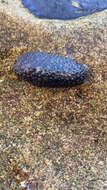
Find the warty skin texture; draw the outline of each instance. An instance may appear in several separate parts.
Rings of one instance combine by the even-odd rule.
[[[50,54],[46,52],[40,52],[34,51],[36,52],[29,52],[24,54],[17,59],[14,69],[15,73],[21,78],[30,82],[34,85],[36,85],[40,87],[42,86],[47,87],[71,87],[82,84],[89,81],[90,69],[87,65],[78,63],[76,61],[66,57],[52,54]]]

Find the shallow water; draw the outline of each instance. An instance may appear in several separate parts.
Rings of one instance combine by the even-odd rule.
[[[103,11],[101,10],[107,9],[107,0],[22,0],[22,2],[26,8],[27,7],[36,17],[42,18],[55,19],[60,19],[64,20],[68,19],[72,19],[84,16],[95,13],[96,12]]]

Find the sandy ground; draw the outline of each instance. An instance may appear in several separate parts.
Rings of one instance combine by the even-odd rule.
[[[106,27],[107,11],[82,19],[75,21],[63,23],[58,21],[51,25],[51,21],[43,22],[37,18],[37,24],[34,23],[36,19],[32,16],[26,20],[11,15],[9,7],[5,13],[5,4],[0,10],[0,98],[0,190],[14,190],[23,190],[27,189],[34,190],[103,190],[107,189],[107,171],[106,167],[107,163],[106,153],[107,135],[107,128],[106,115],[107,111],[106,100],[107,84],[106,80],[107,60],[106,54],[107,52],[107,36]],[[55,53],[60,54],[74,58],[81,63],[85,63],[93,69],[94,76],[94,80],[92,84],[69,89],[69,88],[54,89],[50,88],[38,88],[20,79],[14,74],[13,67],[18,56],[25,52],[30,50],[47,51],[51,53]],[[28,22],[31,17],[33,22]]]

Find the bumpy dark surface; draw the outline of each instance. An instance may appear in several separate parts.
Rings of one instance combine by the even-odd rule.
[[[69,19],[73,19],[79,17],[88,15],[102,10],[107,9],[107,0],[22,0],[22,2],[26,8],[27,7],[36,17],[42,18],[55,19],[65,19],[63,20]]]
[[[30,82],[32,82],[32,84],[39,86],[58,87],[71,87],[82,84],[83,83],[88,81],[90,70],[87,65],[77,63],[76,61],[69,58],[63,57],[65,56],[61,56],[50,54],[49,54],[46,52],[38,52],[34,51],[36,52],[30,52],[26,53],[18,58],[17,62],[14,69],[16,74],[17,74],[22,78]]]

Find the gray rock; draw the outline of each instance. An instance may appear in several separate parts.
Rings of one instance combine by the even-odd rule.
[[[18,58],[17,62],[14,69],[15,73],[19,75],[22,78],[30,82],[32,82],[32,84],[39,86],[58,87],[71,87],[82,84],[83,83],[88,81],[90,70],[88,66],[84,64],[80,64],[76,62],[76,61],[69,58],[63,57],[65,56],[61,56],[50,54],[49,54],[46,52],[40,52],[34,51],[36,52],[30,52],[26,53]]]

